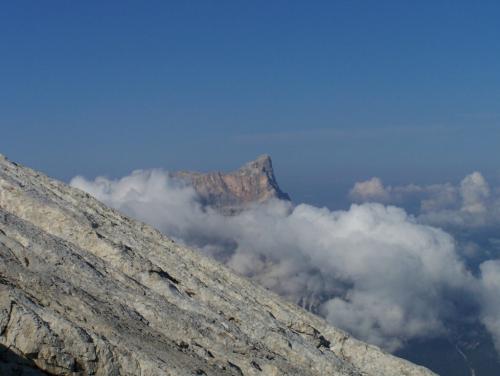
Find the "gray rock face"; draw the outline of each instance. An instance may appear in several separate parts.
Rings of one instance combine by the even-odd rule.
[[[262,155],[255,160],[246,164],[238,170],[230,173],[212,172],[208,173],[188,172],[179,172],[174,174],[175,177],[183,179],[192,185],[202,200],[203,204],[211,206],[227,214],[238,210],[249,204],[263,202],[269,199],[274,198],[286,200],[290,200],[288,194],[281,191],[276,180],[273,169],[271,158],[267,155]]]
[[[173,242],[152,228],[109,209],[85,193],[0,157],[0,375],[7,375],[275,375],[433,375],[428,370],[392,356],[350,337],[347,333],[327,325],[324,321],[243,278],[237,276],[216,262]]]

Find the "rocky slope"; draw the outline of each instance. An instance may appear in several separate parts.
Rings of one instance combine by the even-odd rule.
[[[271,158],[267,155],[262,155],[255,160],[246,164],[238,170],[230,173],[212,172],[208,173],[188,172],[179,172],[174,174],[175,177],[183,179],[192,185],[202,200],[203,204],[209,205],[218,209],[226,213],[230,213],[238,210],[252,203],[257,203],[265,201],[271,198],[290,200],[288,194],[281,191],[276,180],[273,169]]]
[[[323,320],[285,301],[196,252],[176,244],[152,228],[109,209],[85,193],[0,157],[0,375],[7,375],[281,375],[432,375],[428,370],[387,354],[377,348],[355,340],[344,332],[327,325]]]

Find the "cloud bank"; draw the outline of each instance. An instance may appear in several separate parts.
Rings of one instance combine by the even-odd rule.
[[[128,176],[115,180],[99,177],[92,181],[76,176],[70,184],[91,194],[101,201],[131,216],[153,225],[164,233],[221,261],[238,273],[249,277],[290,300],[324,316],[329,322],[350,332],[360,338],[393,351],[403,346],[406,341],[418,338],[427,338],[446,334],[448,322],[458,319],[466,309],[464,305],[484,304],[495,287],[497,268],[485,264],[481,280],[472,276],[463,263],[459,254],[456,241],[444,231],[421,222],[400,208],[374,203],[353,204],[348,211],[333,211],[304,204],[294,206],[290,203],[276,200],[252,206],[236,215],[227,218],[209,207],[203,207],[193,188],[171,177],[168,172],[161,170],[138,170]],[[462,194],[463,206],[476,213],[483,208],[476,203],[488,196],[487,189],[475,189],[483,183],[478,177],[473,177],[465,182],[457,194]],[[384,187],[380,180],[362,183],[353,189],[358,197],[378,195],[389,201],[398,189]],[[495,320],[494,312],[500,307],[493,302],[484,309],[481,317],[490,331],[500,336],[500,322]],[[436,198],[435,193],[426,193],[426,199]],[[479,285],[484,293],[476,299]]]
[[[486,179],[478,172],[473,172],[456,185],[449,183],[422,186],[413,184],[400,186],[385,186],[379,177],[374,177],[368,180],[356,183],[350,191],[349,196],[353,202],[361,203],[368,202],[375,202],[400,205],[407,207],[414,207],[420,222],[447,228],[474,228],[500,223],[500,195],[498,190],[492,191]]]

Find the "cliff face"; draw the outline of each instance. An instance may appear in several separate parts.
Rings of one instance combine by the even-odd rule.
[[[194,188],[202,200],[202,203],[220,209],[225,213],[238,210],[252,203],[258,203],[274,198],[286,200],[290,200],[288,194],[281,191],[276,180],[273,169],[271,158],[267,155],[263,155],[255,160],[248,163],[236,171],[228,173],[214,172],[207,173],[189,172],[178,172],[173,175],[184,180],[193,185]]]
[[[103,205],[85,193],[0,157],[0,375],[7,375],[266,375],[432,375],[430,371],[387,354],[377,348],[356,340],[317,317],[236,275],[217,263],[173,242],[150,227],[121,215]]]

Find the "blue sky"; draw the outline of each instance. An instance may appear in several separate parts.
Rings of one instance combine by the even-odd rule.
[[[390,183],[454,181],[475,169],[500,182],[500,4],[495,1],[301,1],[149,1],[67,2],[16,1],[0,5],[0,153],[66,181],[76,174],[120,176],[135,168],[157,167],[200,170],[231,169],[263,152],[272,154],[282,187],[301,201],[330,204],[356,181],[377,175]]]

